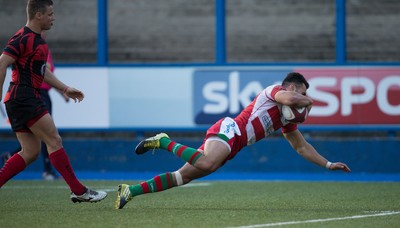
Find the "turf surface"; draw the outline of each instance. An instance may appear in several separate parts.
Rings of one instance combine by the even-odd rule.
[[[226,181],[194,182],[190,185],[173,189],[163,192],[136,197],[121,210],[114,210],[114,204],[117,186],[121,181],[83,181],[87,186],[108,191],[109,195],[103,202],[88,204],[90,203],[73,204],[69,199],[69,190],[64,182],[59,180],[53,182],[12,180],[0,189],[0,220],[1,227],[152,227],[235,227],[239,226],[252,227],[280,226],[304,227],[400,227],[400,182],[266,182]],[[124,183],[132,184],[138,182],[126,181]]]

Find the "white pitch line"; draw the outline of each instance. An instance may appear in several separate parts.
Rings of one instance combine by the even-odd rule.
[[[333,218],[319,219],[300,221],[295,221],[281,222],[265,224],[259,224],[246,226],[234,227],[229,227],[232,228],[252,228],[265,227],[280,226],[298,224],[312,223],[325,222],[343,220],[353,219],[357,219],[369,217],[386,216],[398,214],[400,214],[400,212],[398,211],[387,211],[389,212],[384,212],[373,214],[363,215],[359,215],[344,217]]]
[[[2,188],[7,189],[69,189],[69,187],[65,185],[61,186],[47,186],[43,185],[33,186],[19,186],[15,185],[17,186],[5,186]],[[101,187],[97,188],[95,188],[93,189],[109,192],[117,191],[118,188],[117,187],[113,188],[109,187]]]
[[[2,188],[7,189],[68,189],[69,187],[65,185],[59,186],[54,186],[38,185],[34,186],[18,185],[15,185],[11,186],[5,186]],[[179,187],[201,187],[210,186],[211,184],[212,183],[204,182],[201,182],[197,183],[190,183]],[[102,189],[99,189],[95,188],[95,189],[104,191],[109,192],[117,191],[118,188],[116,186],[115,188],[105,187],[103,185]]]
[[[205,182],[202,182],[198,183],[189,183],[185,185],[179,186],[182,187],[199,187],[210,186],[211,184],[212,183]]]

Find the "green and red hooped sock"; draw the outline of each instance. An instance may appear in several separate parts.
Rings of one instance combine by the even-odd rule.
[[[163,191],[174,187],[177,186],[174,182],[172,173],[167,172],[159,175],[149,180],[136,185],[133,185],[129,186],[130,191],[133,197],[134,196],[150,193]]]
[[[160,147],[169,151],[173,153],[185,161],[192,165],[194,165],[198,159],[202,156],[202,153],[201,153],[195,149],[184,145],[182,145],[173,141],[168,138],[161,138],[160,141]]]

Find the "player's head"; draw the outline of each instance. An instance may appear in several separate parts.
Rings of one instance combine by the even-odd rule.
[[[52,0],[28,0],[26,9],[27,11],[28,19],[33,19],[38,12],[42,14],[45,14],[49,6],[53,6],[53,4]]]
[[[26,9],[28,20],[29,21],[31,21],[37,19],[41,28],[44,30],[46,30],[50,29],[55,19],[54,17],[53,6],[53,1],[51,0],[28,0]]]
[[[309,88],[309,84],[302,74],[301,74],[297,72],[289,72],[283,81],[282,84],[282,86],[286,88],[300,93],[304,95],[305,95],[305,91]]]

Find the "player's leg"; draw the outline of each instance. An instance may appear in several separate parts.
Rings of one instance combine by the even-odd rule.
[[[26,166],[30,164],[35,160],[36,160],[39,154],[40,148],[40,140],[33,134],[29,132],[17,132],[16,135],[19,142],[22,147],[21,151],[15,154],[9,159],[7,161],[3,167],[0,171],[0,187],[6,183],[10,179],[14,176],[19,173],[26,168]]]
[[[205,144],[205,150],[202,154],[202,158],[206,158],[208,163],[212,163],[217,168],[210,169],[210,171],[205,171],[196,167],[196,166],[187,163],[183,166],[177,171],[172,173],[167,173],[161,174],[149,180],[136,185],[131,185],[131,186],[124,184],[120,185],[118,190],[116,204],[116,209],[122,209],[126,203],[130,201],[134,197],[138,195],[150,193],[163,191],[174,187],[186,184],[194,180],[208,175],[216,170],[223,165],[230,152],[230,148],[223,143],[219,141],[215,140],[207,140]],[[202,162],[204,161],[199,159],[198,162]]]
[[[61,138],[58,132],[50,115],[47,114],[42,117],[30,127],[31,131],[41,139],[46,145],[50,160],[53,165],[63,177],[69,186],[72,192],[78,195],[84,194],[86,190],[85,186],[80,183],[76,177],[73,170],[68,157],[65,151],[62,146]]]
[[[21,146],[21,151],[16,154],[19,154],[25,161],[26,165],[28,165],[35,161],[38,158],[41,145],[40,144],[40,139],[30,132],[16,132],[16,135],[19,142]]]
[[[46,144],[49,155],[50,160],[53,165],[62,176],[72,191],[71,198],[72,202],[95,202],[99,201],[103,199],[107,196],[107,193],[102,191],[96,192],[86,188],[76,177],[74,171],[67,155],[62,145],[62,141],[57,129],[51,116],[47,113],[39,119],[31,126],[30,125],[30,130],[41,140]]]
[[[46,144],[42,142],[41,150],[41,154],[43,162],[43,173],[42,175],[45,180],[53,180],[57,177],[53,169],[49,158],[49,154],[47,150]],[[40,89],[40,95],[41,99],[44,103],[50,115],[52,115],[52,104],[48,89]]]
[[[62,140],[56,128],[53,120],[49,113],[47,113],[41,117],[29,127],[33,134],[34,134],[46,144],[47,150],[50,155],[61,148],[62,148]]]
[[[115,207],[117,209],[121,209],[134,197],[139,195],[157,192],[163,191],[177,186],[183,185],[183,179],[180,173],[183,169],[186,175],[194,179],[202,177],[208,174],[203,171],[196,168],[188,163],[186,163],[180,170],[173,172],[169,172],[160,174],[156,176],[149,180],[140,183],[135,185],[131,185],[123,184],[119,185]]]
[[[42,176],[45,180],[53,180],[57,178],[57,177],[54,170],[53,170],[49,156],[46,144],[42,142],[41,145],[41,155],[43,160],[43,164],[44,168]]]
[[[142,154],[146,152],[151,149],[161,148],[171,152],[185,161],[199,169],[207,173],[210,173],[216,170],[219,166],[215,162],[213,158],[208,158],[208,154],[202,154],[199,150],[183,145],[171,140],[168,135],[164,133],[161,133],[153,137],[148,138],[140,142],[135,149],[136,154]],[[212,143],[212,149],[223,150],[227,149],[226,145],[220,142],[216,143],[216,144]]]
[[[133,185],[129,187],[131,195],[134,196],[150,193],[162,191],[178,186],[186,184],[196,179],[209,175],[212,172],[206,172],[186,162],[179,170],[171,173],[165,173],[158,175],[153,178],[149,180],[136,185]],[[215,160],[215,163],[222,164],[225,159],[229,153],[228,154],[220,153],[216,150],[215,153],[210,155],[209,159]],[[220,155],[216,156],[213,155]]]
[[[212,173],[221,167],[225,162],[230,153],[230,148],[225,144],[220,141],[216,140],[215,141],[214,137],[207,139],[204,146],[204,150],[202,154],[203,156],[196,161],[196,166],[191,165],[187,163],[182,167],[178,171],[182,178],[182,184],[186,184],[194,180],[208,175]],[[208,171],[205,171],[202,169],[197,168],[197,165],[204,167],[210,165],[208,164],[212,164],[212,167],[208,168]],[[204,162],[207,164],[200,164]]]

